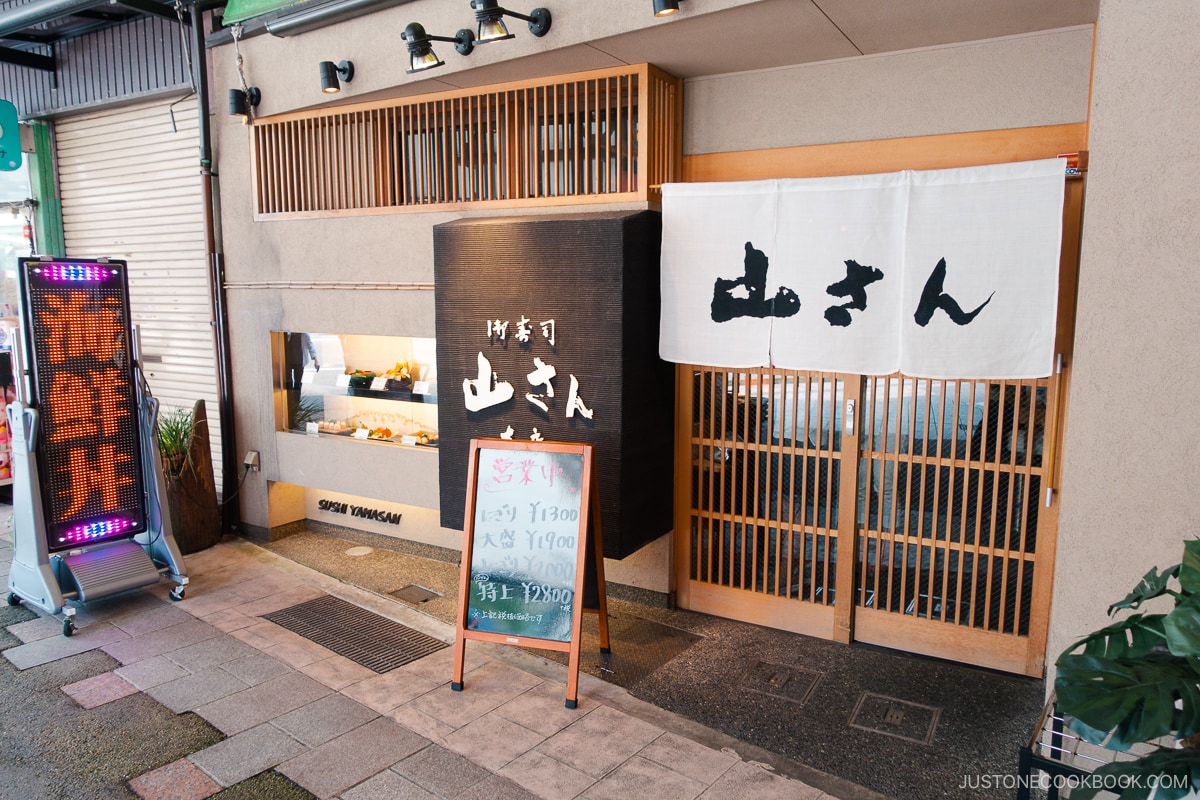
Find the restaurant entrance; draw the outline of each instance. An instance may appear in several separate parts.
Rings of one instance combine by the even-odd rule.
[[[1043,675],[1058,522],[1057,465],[1061,442],[1073,328],[1083,188],[1080,178],[1066,183],[1057,342],[1059,368],[1050,377],[1026,380],[931,380],[898,374],[879,376],[769,369],[748,370],[679,365],[677,375],[675,590],[680,607],[843,642],[860,641],[1031,676]]]

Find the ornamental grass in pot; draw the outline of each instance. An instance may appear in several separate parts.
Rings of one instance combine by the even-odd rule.
[[[1200,540],[1185,541],[1182,562],[1160,572],[1153,567],[1127,596],[1107,609],[1111,618],[1119,612],[1135,612],[1075,643],[1057,659],[1055,689],[1058,711],[1067,716],[1071,729],[1087,742],[1138,755],[1130,760],[1118,760],[1096,769],[1094,775],[1110,778],[1072,791],[1072,800],[1086,800],[1097,795],[1100,784],[1123,787],[1116,790],[1123,800],[1171,800],[1200,796]],[[1144,606],[1152,600],[1162,613],[1150,613]]]
[[[157,435],[166,485],[165,510],[169,515],[172,531],[181,553],[186,554],[204,549],[217,543],[221,536],[220,508],[217,499],[204,400],[198,400],[190,411],[185,408],[163,409],[157,422]]]

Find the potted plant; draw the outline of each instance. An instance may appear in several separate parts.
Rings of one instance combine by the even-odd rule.
[[[1093,773],[1108,780],[1094,781],[1071,793],[1074,800],[1085,800],[1098,794],[1100,784],[1114,786],[1124,800],[1151,797],[1166,800],[1195,796],[1200,787],[1200,540],[1185,541],[1182,562],[1160,572],[1153,567],[1127,597],[1107,609],[1110,617],[1119,611],[1136,612],[1081,639],[1066,650],[1056,662],[1055,692],[1058,710],[1070,720],[1070,728],[1084,740],[1114,750],[1138,752],[1137,757],[1105,764]],[[1159,597],[1166,613],[1149,613],[1142,605]],[[1171,746],[1150,747],[1165,741]]]
[[[184,468],[187,463],[192,440],[193,428],[192,413],[186,408],[165,409],[159,416],[157,433],[160,453],[162,457],[164,473],[168,482],[180,480]]]
[[[211,546],[219,541],[221,534],[220,508],[217,502],[204,400],[198,400],[191,410],[180,408],[165,410],[158,416],[157,433],[166,486],[166,503],[173,534],[182,554],[188,554]]]

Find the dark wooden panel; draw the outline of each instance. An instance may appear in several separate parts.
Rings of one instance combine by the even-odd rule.
[[[499,436],[511,425],[516,439],[530,439],[535,427],[545,440],[594,443],[606,557],[622,558],[672,528],[674,371],[658,357],[660,217],[655,211],[458,221],[434,227],[440,452],[441,520],[443,527],[462,528],[469,439]],[[478,353],[485,355],[498,379],[513,384],[513,398],[492,407],[468,411],[462,383],[478,378]],[[544,386],[532,386],[526,376],[535,370],[535,357],[555,368],[554,396],[542,398],[549,408],[545,412],[526,399],[526,393],[548,394]],[[579,395],[594,417],[566,416],[571,375],[579,381]],[[519,342],[514,334],[522,316],[531,320],[529,341]],[[489,336],[489,321],[508,321],[507,337]],[[554,345],[542,333],[541,322],[554,319]]]

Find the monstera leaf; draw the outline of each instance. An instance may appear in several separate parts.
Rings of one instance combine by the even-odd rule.
[[[1180,800],[1196,789],[1200,789],[1200,751],[1187,749],[1164,749],[1152,753],[1137,760],[1113,762],[1099,768],[1077,788],[1072,788],[1071,800],[1090,800],[1103,790],[1119,793],[1120,800],[1146,800],[1152,796],[1155,800]]]
[[[1110,606],[1107,612],[1110,616],[1117,610],[1129,609],[1134,611],[1145,601],[1160,596],[1169,592],[1169,579],[1178,576],[1182,565],[1175,565],[1160,574],[1156,568],[1152,568],[1142,579],[1140,583],[1122,600]],[[1200,572],[1196,577],[1200,580]]]
[[[1168,735],[1183,738],[1200,732],[1200,674],[1196,660],[1176,657],[1165,653],[1155,653],[1139,658],[1104,658],[1081,654],[1064,654],[1057,663],[1056,691],[1059,711],[1074,719],[1071,728],[1087,741],[1117,750],[1128,750],[1132,745]]]
[[[1166,646],[1173,655],[1188,657],[1200,656],[1200,595],[1195,595],[1180,602],[1172,612],[1162,619],[1162,628]]]

